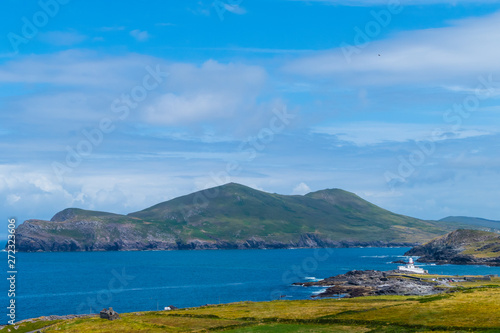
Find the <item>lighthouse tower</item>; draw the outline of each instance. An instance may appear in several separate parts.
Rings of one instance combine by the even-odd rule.
[[[410,257],[408,263],[404,266],[399,266],[398,269],[399,271],[406,272],[421,274],[425,274],[429,273],[425,270],[419,267],[416,267],[414,264],[414,260],[411,258]]]

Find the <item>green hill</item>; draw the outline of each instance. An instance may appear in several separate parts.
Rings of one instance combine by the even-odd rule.
[[[423,242],[450,231],[456,224],[432,221],[425,221],[393,213],[372,204],[352,193],[338,189],[329,189],[303,195],[283,195],[267,193],[234,183],[230,183],[170,200],[128,215],[89,211],[73,208],[67,209],[55,215],[50,221],[28,220],[18,228],[18,249],[22,251],[72,251],[174,249],[265,248],[363,246],[405,245]]]
[[[472,226],[477,227],[490,228],[488,229],[500,230],[500,221],[484,219],[484,218],[471,217],[461,216],[450,216],[440,220],[440,221],[454,223],[458,223]]]
[[[199,192],[168,201],[129,215],[161,225],[175,226],[178,231],[185,236],[206,239],[247,239],[251,237],[271,238],[282,241],[297,240],[299,234],[313,234],[322,235],[333,240],[356,241],[417,242],[441,233],[443,229],[434,222],[424,221],[401,215],[397,215],[372,204],[349,192],[337,189],[325,190],[311,193],[304,196],[292,196],[266,193],[242,185],[231,183],[217,188]]]

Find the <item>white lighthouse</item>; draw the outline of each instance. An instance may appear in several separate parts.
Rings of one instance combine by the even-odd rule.
[[[398,266],[398,270],[403,272],[421,274],[427,274],[428,272],[428,271],[414,265],[414,262],[412,258],[409,258],[409,262],[404,266]]]

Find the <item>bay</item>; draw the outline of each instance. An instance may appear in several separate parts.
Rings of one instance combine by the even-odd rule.
[[[340,249],[232,250],[198,251],[94,252],[52,253],[16,253],[16,321],[40,316],[97,313],[103,308],[113,307],[118,313],[162,309],[166,306],[189,307],[243,301],[266,301],[276,299],[306,299],[322,289],[294,286],[290,283],[324,278],[356,269],[391,270],[398,266],[390,261],[404,259],[403,255],[409,248],[344,248]],[[500,267],[444,265],[421,265],[431,273],[448,274],[500,274]],[[7,296],[9,286],[6,278],[3,283],[2,302],[7,307],[9,300]],[[8,318],[4,314],[1,323],[5,324]],[[7,265],[6,252],[2,252]]]

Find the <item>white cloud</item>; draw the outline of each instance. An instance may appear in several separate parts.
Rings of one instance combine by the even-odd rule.
[[[437,126],[436,124],[383,123],[379,122],[359,122],[357,123],[342,124],[341,126],[321,127],[317,127],[312,130],[315,133],[333,135],[341,140],[353,143],[359,146],[370,145],[391,142],[428,141],[439,141],[451,139],[463,139],[494,134],[499,132],[495,128],[486,126],[474,127],[469,126],[454,130],[448,125]]]
[[[156,122],[160,121],[164,124],[175,124],[181,122],[189,122],[198,121],[212,117],[216,118],[225,117],[230,117],[231,113],[227,110],[234,110],[238,105],[237,101],[232,96],[224,94],[198,94],[191,96],[180,96],[170,93],[168,93],[159,98],[155,106],[151,107],[147,110],[148,118],[151,122]]]
[[[386,40],[376,40],[377,36],[366,39],[357,37],[362,41],[369,41],[360,45],[355,43],[356,37],[362,34],[353,30],[353,39],[345,42],[355,48],[341,47],[328,51],[318,52],[313,56],[303,57],[289,63],[284,67],[286,71],[301,75],[312,77],[330,78],[344,84],[385,85],[404,83],[432,83],[438,85],[460,84],[464,80],[477,80],[477,76],[500,72],[500,50],[497,46],[497,42],[500,38],[500,12],[491,15],[478,18],[471,18],[452,22],[450,27],[420,30],[403,32]],[[365,27],[359,26],[360,31],[364,31]],[[493,78],[498,81],[497,77]]]
[[[482,82],[491,82],[495,84],[487,87],[483,86],[485,85],[480,85],[479,89],[476,87],[472,87],[461,85],[451,85],[443,86],[443,88],[449,91],[459,93],[465,93],[471,95],[477,95],[484,96],[488,98],[492,98],[500,96],[500,81],[496,80],[494,81],[492,76],[488,77],[485,76],[481,78]]]
[[[145,115],[147,121],[156,124],[164,124],[187,123],[209,119],[231,118],[235,115],[250,111],[255,104],[255,100],[266,79],[266,73],[261,67],[236,64],[223,64],[210,60],[199,67],[187,64],[172,64],[168,69],[170,74],[166,89],[170,91],[164,94],[146,108]]]
[[[130,31],[130,35],[136,39],[137,41],[142,42],[146,41],[151,37],[147,31],[142,31],[138,29],[137,29]]]
[[[10,194],[8,195],[7,196],[7,203],[10,205],[12,205],[19,201],[21,198],[21,197],[15,194]]]
[[[52,54],[40,55],[33,55],[17,58],[0,66],[0,82],[9,83],[36,83],[68,86],[90,87],[102,89],[117,88],[133,85],[145,75],[145,65],[159,63],[158,59],[143,55],[131,54],[119,57],[100,54],[96,52],[85,50],[68,50]]]
[[[102,96],[97,95],[93,96],[85,92],[71,92],[48,93],[15,99],[10,105],[11,108],[22,114],[29,119],[25,119],[25,124],[36,119],[38,124],[48,125],[55,120],[62,121],[67,120],[73,123],[66,129],[77,128],[81,128],[82,124],[91,119],[99,119],[103,117],[103,111],[109,110],[109,101],[102,101]]]
[[[382,5],[387,6],[391,1],[385,0],[284,0],[292,2],[321,3],[328,5],[356,6],[367,6],[371,7],[373,6]],[[399,4],[400,3],[405,6],[422,5],[447,4],[457,5],[458,1],[456,0],[409,0],[401,1],[395,0],[397,1],[392,1],[393,3]],[[499,3],[500,0],[460,0],[460,3],[488,4],[492,4]]]
[[[179,189],[179,180],[174,177],[165,176],[164,170],[157,172],[150,170],[139,175],[129,170],[120,170],[119,175],[116,170],[100,170],[98,174],[81,172],[77,174],[66,177],[64,183],[60,183],[50,169],[45,171],[43,163],[40,169],[36,171],[30,165],[0,165],[0,195],[7,199],[0,203],[0,210],[4,210],[9,216],[17,216],[21,222],[27,219],[49,219],[56,213],[64,208],[73,207],[108,211],[119,213],[129,213],[189,192],[190,187]]]
[[[23,116],[22,127],[37,125],[35,133],[52,138],[50,148],[64,151],[64,142],[75,144],[76,136],[80,136],[82,129],[94,126],[105,116],[117,120],[118,115],[110,110],[113,102],[130,93],[132,88],[143,84],[143,78],[149,73],[145,67],[157,68],[168,74],[158,87],[148,93],[147,99],[141,102],[130,114],[129,119],[117,121],[121,129],[129,125],[141,124],[155,126],[194,124],[197,138],[206,138],[205,132],[216,127],[217,131],[215,136],[240,133],[237,128],[244,128],[247,132],[261,125],[258,121],[264,112],[271,113],[272,107],[264,100],[258,100],[267,84],[267,73],[262,67],[235,63],[221,63],[211,60],[199,65],[187,63],[174,63],[158,58],[134,54],[114,56],[83,50],[70,50],[52,54],[21,57],[0,66],[0,83],[13,84],[40,84],[44,86],[44,91],[18,96],[14,95],[4,99],[5,108]],[[181,129],[190,137],[193,133],[193,127]],[[229,121],[234,125],[231,129],[226,128]],[[17,126],[11,119],[9,126]],[[224,119],[226,123],[219,122]]]
[[[241,15],[246,14],[247,11],[242,7],[236,4],[226,4],[228,3],[224,4],[224,8],[228,11],[235,14]]]
[[[299,184],[293,189],[292,194],[297,195],[303,195],[311,192],[311,190],[308,185],[303,182],[302,182]]]

